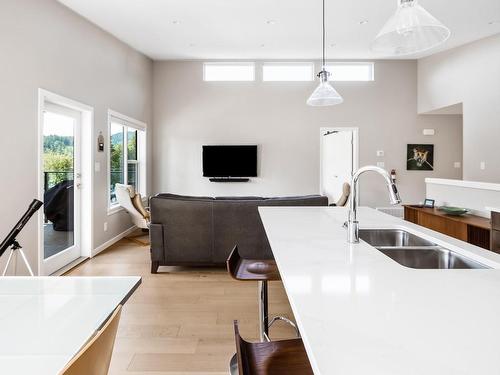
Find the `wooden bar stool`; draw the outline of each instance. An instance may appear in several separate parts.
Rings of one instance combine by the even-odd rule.
[[[233,374],[246,375],[313,375],[313,371],[306,353],[303,343],[301,339],[293,339],[267,342],[249,343],[240,337],[237,321],[234,321],[234,326],[237,355],[238,371]]]
[[[58,375],[107,375],[109,370],[115,339],[119,323],[121,312],[121,304],[114,311],[111,316],[102,328],[90,340],[70,361]]]
[[[243,259],[240,255],[237,246],[235,246],[226,262],[229,274],[235,279],[241,281],[258,281],[259,307],[259,332],[261,341],[270,341],[269,336],[269,328],[277,321],[283,321],[291,325],[296,330],[297,337],[301,337],[296,324],[287,318],[282,316],[277,316],[272,318],[271,322],[269,322],[268,311],[268,282],[281,280],[279,272],[275,260]]]

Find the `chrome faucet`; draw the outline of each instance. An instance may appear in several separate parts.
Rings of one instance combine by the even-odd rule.
[[[395,205],[401,203],[401,200],[396,185],[391,179],[389,173],[385,170],[379,167],[373,166],[366,166],[357,170],[353,175],[351,181],[351,192],[349,198],[349,211],[347,224],[348,240],[349,243],[359,243],[359,223],[357,219],[358,181],[361,174],[368,171],[372,171],[381,174],[384,178],[388,187],[391,204]]]

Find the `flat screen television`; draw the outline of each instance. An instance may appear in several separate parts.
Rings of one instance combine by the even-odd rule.
[[[257,145],[204,145],[202,154],[203,166],[203,177],[257,177]]]

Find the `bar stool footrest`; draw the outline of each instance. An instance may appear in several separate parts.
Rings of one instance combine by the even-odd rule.
[[[301,337],[300,332],[297,326],[294,322],[287,318],[283,316],[274,316],[271,320],[268,325],[268,330],[275,322],[280,321],[282,321],[288,324],[293,327],[296,333],[296,337],[299,338]],[[266,341],[271,341],[268,334],[264,333]]]

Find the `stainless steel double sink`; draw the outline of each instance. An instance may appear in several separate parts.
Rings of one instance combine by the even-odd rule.
[[[359,229],[359,236],[360,238],[395,261],[404,266],[417,269],[475,269],[490,268],[473,260],[406,231],[399,229]]]

